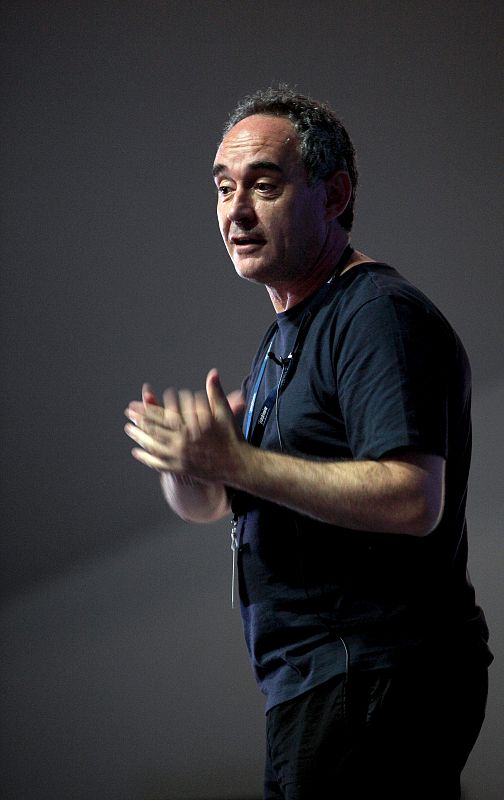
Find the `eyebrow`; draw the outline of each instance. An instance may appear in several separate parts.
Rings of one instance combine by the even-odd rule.
[[[254,161],[247,165],[247,168],[253,170],[266,170],[279,173],[283,172],[282,168],[274,162],[264,160],[262,161]],[[216,163],[213,168],[212,173],[215,178],[227,170],[227,165]]]

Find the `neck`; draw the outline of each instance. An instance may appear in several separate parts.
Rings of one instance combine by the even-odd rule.
[[[272,285],[267,285],[266,287],[275,310],[278,313],[288,310],[316,292],[319,288],[333,276],[337,267],[340,273],[350,267],[351,257],[344,264],[339,264],[349,240],[345,238],[332,253],[330,258],[325,258],[308,271],[283,282]]]

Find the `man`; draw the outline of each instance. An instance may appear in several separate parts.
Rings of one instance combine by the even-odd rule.
[[[487,688],[487,628],[466,575],[467,549],[465,506],[470,455],[470,372],[460,340],[434,305],[394,270],[353,249],[349,244],[357,179],[354,149],[344,128],[328,107],[283,88],[257,93],[240,104],[227,125],[214,164],[219,226],[238,275],[267,287],[277,318],[264,337],[242,391],[225,398],[216,369],[208,373],[205,393],[165,391],[163,406],[145,384],[142,401],[129,404],[127,432],[138,445],[132,455],[160,473],[166,500],[182,518],[199,522],[217,520],[232,511],[236,568],[246,640],[256,677],[266,697],[267,729],[265,800],[316,800],[320,798],[460,798],[460,774],[483,721]],[[236,422],[246,401],[242,434]]]

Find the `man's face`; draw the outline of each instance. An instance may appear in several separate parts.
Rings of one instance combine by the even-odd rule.
[[[235,125],[224,138],[217,152],[214,167],[214,175],[218,193],[217,214],[221,233],[236,270],[242,277],[271,286],[288,283],[308,271],[316,264],[327,234],[327,224],[325,214],[325,189],[323,181],[309,187],[306,172],[299,155],[297,134],[291,122],[286,118],[256,115],[246,118]]]

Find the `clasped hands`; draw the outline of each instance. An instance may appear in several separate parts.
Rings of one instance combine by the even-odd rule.
[[[188,390],[167,389],[163,394],[163,405],[161,405],[149,384],[144,384],[142,391],[142,401],[132,401],[124,412],[129,420],[125,427],[125,432],[138,446],[132,450],[132,455],[140,462],[154,470],[188,476],[204,481],[224,481],[237,467],[239,452],[245,443],[236,420],[243,412],[244,402],[242,394],[238,391],[226,396],[222,388],[217,370],[213,369],[207,375],[206,390],[194,393]]]

